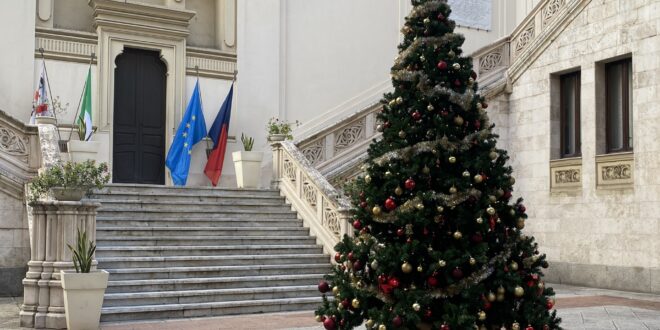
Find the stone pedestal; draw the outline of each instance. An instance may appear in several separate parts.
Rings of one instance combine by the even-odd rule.
[[[72,254],[67,244],[74,246],[78,228],[87,232],[88,237],[92,242],[96,243],[96,210],[101,203],[87,201],[75,202],[45,201],[39,201],[31,204],[31,209],[33,221],[33,229],[31,233],[31,255],[26,276],[23,280],[24,292],[24,300],[20,313],[20,323],[21,327],[56,329],[66,329],[66,322],[63,298],[63,292],[60,279],[60,270],[68,270],[73,269]],[[97,263],[94,259],[93,270]]]

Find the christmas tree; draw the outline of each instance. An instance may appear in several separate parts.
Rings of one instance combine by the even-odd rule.
[[[451,8],[442,0],[413,0],[414,7],[402,29],[404,37],[391,73],[394,92],[384,95],[383,110],[378,116],[382,138],[370,146],[364,176],[358,179],[352,189],[354,238],[346,236],[336,245],[335,268],[318,286],[323,295],[323,303],[316,312],[316,318],[328,329],[350,329],[364,323],[368,329],[558,329],[560,321],[552,309],[554,291],[543,284],[541,269],[548,265],[533,238],[521,234],[527,215],[521,199],[511,201],[514,180],[506,151],[496,148],[496,136],[486,114],[487,103],[477,93],[476,74],[472,70],[471,58],[461,56],[462,36],[453,32],[456,23],[447,19]]]

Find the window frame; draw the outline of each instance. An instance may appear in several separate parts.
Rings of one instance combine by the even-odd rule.
[[[581,157],[581,113],[580,109],[581,97],[581,72],[580,70],[562,74],[559,78],[559,86],[560,102],[559,106],[560,118],[560,158],[566,158]],[[566,152],[565,147],[566,138],[564,129],[564,125],[566,121],[566,117],[568,109],[566,109],[565,104],[566,96],[564,92],[564,83],[565,79],[570,79],[575,78],[574,90],[575,98],[575,104],[573,105],[575,109],[575,122],[573,127],[575,138],[575,152],[570,154]]]
[[[630,143],[631,133],[630,115],[631,117],[630,100],[631,96],[630,83],[632,79],[632,58],[626,58],[605,64],[605,101],[606,107],[605,111],[606,131],[606,153],[610,153],[629,152],[633,151],[633,147]],[[621,120],[622,139],[621,148],[615,149],[611,148],[613,136],[611,134],[612,122],[610,114],[611,113],[610,94],[610,78],[609,74],[610,68],[617,65],[621,65],[621,83],[616,87],[621,88],[622,119]]]

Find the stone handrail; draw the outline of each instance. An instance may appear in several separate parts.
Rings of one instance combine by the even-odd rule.
[[[367,149],[372,140],[381,136],[376,128],[377,124],[376,116],[383,106],[379,103],[375,103],[357,112],[345,119],[320,131],[315,134],[295,143],[310,164],[331,180],[338,176],[348,172],[353,173],[365,159]]]
[[[0,111],[0,190],[19,199],[23,199],[23,192],[24,184],[32,177],[36,174],[41,162],[39,137],[37,128],[33,126],[28,126],[19,121],[2,111]]]
[[[273,185],[279,188],[283,195],[302,218],[305,226],[310,228],[311,234],[317,237],[318,242],[322,245],[325,253],[332,253],[334,247],[345,234],[352,235],[352,230],[349,226],[350,208],[350,202],[338,192],[326,179],[320,172],[311,165],[300,150],[291,141],[272,142],[273,156],[273,174],[274,178]]]

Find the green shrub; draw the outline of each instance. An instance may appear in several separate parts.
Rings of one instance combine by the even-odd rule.
[[[98,165],[91,159],[82,163],[69,162],[57,165],[47,169],[30,181],[29,188],[29,195],[30,201],[34,201],[45,196],[50,189],[54,187],[61,187],[65,189],[84,189],[88,191],[93,188],[100,189],[110,181],[110,176],[107,163],[102,163]]]

